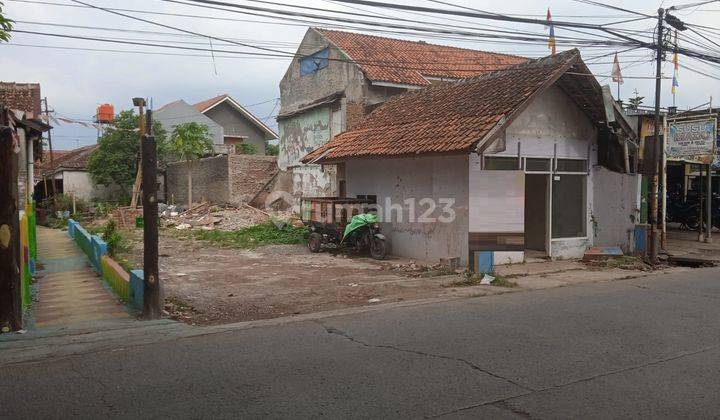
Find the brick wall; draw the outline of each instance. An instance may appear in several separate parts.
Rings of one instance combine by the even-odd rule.
[[[228,161],[229,183],[229,202],[233,204],[249,203],[278,172],[277,157],[273,156],[243,155],[230,155]]]
[[[346,107],[346,131],[351,130],[364,120],[365,114],[365,107],[363,103],[358,102],[348,101]]]
[[[193,186],[193,202],[200,202],[203,198],[213,203],[222,204],[229,202],[228,175],[228,156],[220,156],[200,159],[193,164],[192,172]],[[187,203],[187,178],[188,164],[183,162],[168,164],[166,177],[167,187],[167,201],[183,205]]]

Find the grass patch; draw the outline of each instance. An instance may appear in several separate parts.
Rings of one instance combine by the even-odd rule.
[[[622,256],[615,258],[611,258],[603,260],[593,261],[588,262],[587,265],[592,267],[612,269],[635,270],[645,271],[652,268],[639,258],[632,256]]]
[[[466,272],[462,279],[452,283],[450,283],[449,287],[467,287],[481,285],[481,281],[484,275],[476,273]],[[518,287],[517,283],[511,281],[501,276],[493,276],[496,278],[489,284],[497,287],[513,288]]]
[[[307,228],[303,227],[297,227],[287,224],[280,228],[270,221],[262,224],[240,229],[235,231],[226,231],[214,230],[210,231],[200,230],[180,231],[178,237],[188,239],[189,238],[207,241],[217,246],[229,248],[249,249],[267,245],[288,244],[298,244],[303,242],[307,239],[308,233]]]

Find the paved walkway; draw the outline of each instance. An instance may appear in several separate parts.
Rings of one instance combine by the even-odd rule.
[[[35,305],[35,327],[39,328],[59,326],[69,326],[81,323],[114,320],[128,320],[132,319],[125,307],[104,285],[101,280],[91,268],[86,257],[64,231],[42,227],[38,227],[38,259],[41,265],[39,272],[39,290],[38,301]]]

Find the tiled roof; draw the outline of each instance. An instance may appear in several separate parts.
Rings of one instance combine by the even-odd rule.
[[[94,144],[67,151],[54,151],[54,167],[56,172],[60,170],[86,170],[90,156],[100,145]],[[51,168],[49,156],[49,151],[43,151],[43,162],[36,166],[41,173],[46,170],[50,170]]]
[[[32,113],[35,118],[41,114],[41,100],[40,85],[36,83],[26,83],[0,82],[0,104],[14,110],[19,110]]]
[[[372,81],[423,86],[431,84],[424,76],[457,79],[481,75],[495,70],[527,61],[527,58],[515,56],[412,41],[402,40],[354,33],[314,28],[334,44],[359,65],[366,77]]]
[[[578,50],[571,50],[560,54],[529,62],[481,76],[449,84],[440,85],[394,97],[371,113],[356,129],[340,134],[328,143],[305,156],[303,162],[326,161],[356,157],[385,156],[402,156],[432,153],[467,152],[495,127],[508,119],[536,94],[552,84],[571,66],[581,61]],[[586,80],[588,76],[578,76]]]
[[[193,105],[199,112],[203,112],[214,105],[220,102],[229,97],[229,94],[223,94],[218,96],[217,96],[201,102],[197,103]]]

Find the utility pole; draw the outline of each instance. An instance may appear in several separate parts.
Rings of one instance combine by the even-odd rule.
[[[145,102],[144,98],[138,97],[132,99],[134,106],[138,107],[139,113],[139,133],[141,144],[139,162],[131,200],[131,206],[134,210],[137,206],[138,199],[140,192],[142,177],[142,141],[145,134],[145,129],[144,112]]]
[[[51,130],[48,130],[47,134],[48,138],[48,142],[50,159],[51,186],[51,190],[53,198],[55,195],[54,169],[54,154],[53,150],[52,141]],[[43,111],[48,119],[48,125],[50,121],[49,114],[49,108],[47,98],[46,96],[43,101],[45,110]],[[44,170],[43,177],[46,180],[46,175]],[[46,186],[46,192],[45,190],[46,198],[48,192]],[[44,185],[47,185],[46,181]]]
[[[18,166],[14,133],[9,124],[7,113],[4,107],[0,107],[0,332],[5,333],[22,329],[22,313],[20,267],[20,237],[18,207],[18,191],[17,174]]]
[[[660,141],[660,123],[661,75],[663,56],[664,17],[665,11],[661,7],[658,11],[658,21],[656,53],[656,72],[654,130],[654,139],[651,158],[652,162],[652,175],[650,181],[650,235],[648,247],[649,251],[649,259],[651,264],[657,264],[658,260],[658,216],[659,180],[658,172],[662,153]]]
[[[144,286],[143,317],[148,320],[161,318],[162,300],[159,273],[158,248],[158,219],[157,186],[157,150],[155,138],[151,135],[152,129],[152,110],[147,110],[147,132],[143,137],[141,143],[141,168],[142,172],[143,210],[144,229],[143,233],[144,249]]]

